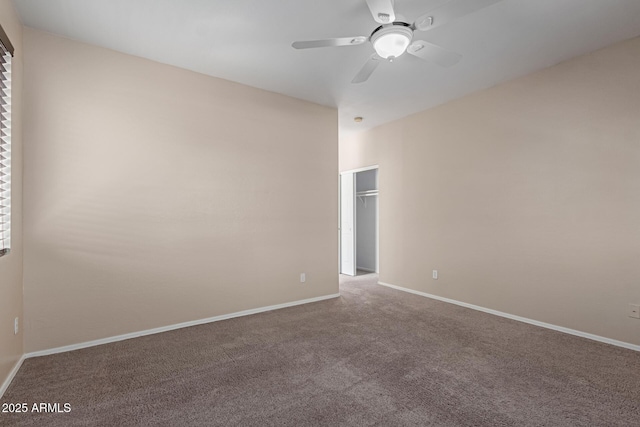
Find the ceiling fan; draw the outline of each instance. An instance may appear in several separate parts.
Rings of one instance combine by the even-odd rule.
[[[381,25],[374,29],[370,36],[358,36],[306,41],[297,41],[292,44],[293,48],[300,49],[360,45],[370,41],[375,51],[354,78],[351,83],[361,83],[366,81],[377,67],[383,58],[392,61],[406,52],[421,59],[434,62],[446,68],[456,64],[460,60],[461,55],[425,41],[414,39],[414,31],[428,31],[463,16],[484,8],[502,0],[451,0],[422,15],[411,24],[404,22],[395,21],[394,0],[366,0],[375,21]]]

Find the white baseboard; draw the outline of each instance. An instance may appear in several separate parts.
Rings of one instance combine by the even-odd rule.
[[[1,399],[11,383],[13,379],[19,370],[22,364],[26,357],[25,355],[22,355],[18,361],[16,363],[5,380],[0,388],[0,399]]]
[[[625,342],[600,336],[568,328],[535,320],[494,310],[463,302],[402,287],[378,281],[378,284],[384,286],[398,290],[433,299],[480,311],[502,317],[526,323],[545,328],[577,336],[636,351],[640,351],[640,345]]]
[[[81,349],[115,342],[169,331],[182,328],[220,321],[284,308],[316,302],[339,297],[339,293],[280,304],[253,309],[196,320],[131,333],[95,340],[59,347],[27,353],[23,358],[37,357]]]

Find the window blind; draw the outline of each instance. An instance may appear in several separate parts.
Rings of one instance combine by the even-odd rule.
[[[4,255],[9,252],[11,245],[11,59],[13,52],[13,48],[4,31],[0,26],[0,256]]]

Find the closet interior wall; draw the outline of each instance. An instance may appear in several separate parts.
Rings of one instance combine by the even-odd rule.
[[[372,272],[377,271],[376,258],[377,226],[378,197],[370,195],[364,196],[359,194],[366,192],[370,192],[378,189],[377,182],[377,169],[373,169],[356,173],[356,200],[355,204],[356,208],[356,240],[357,248],[356,252],[357,264],[357,269]]]

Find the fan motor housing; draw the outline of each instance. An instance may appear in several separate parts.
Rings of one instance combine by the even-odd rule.
[[[370,36],[372,39],[375,33],[376,35],[376,33],[384,28],[388,28],[405,27],[411,29],[411,24],[406,23],[406,22],[397,21],[390,24],[381,25],[374,29]]]

